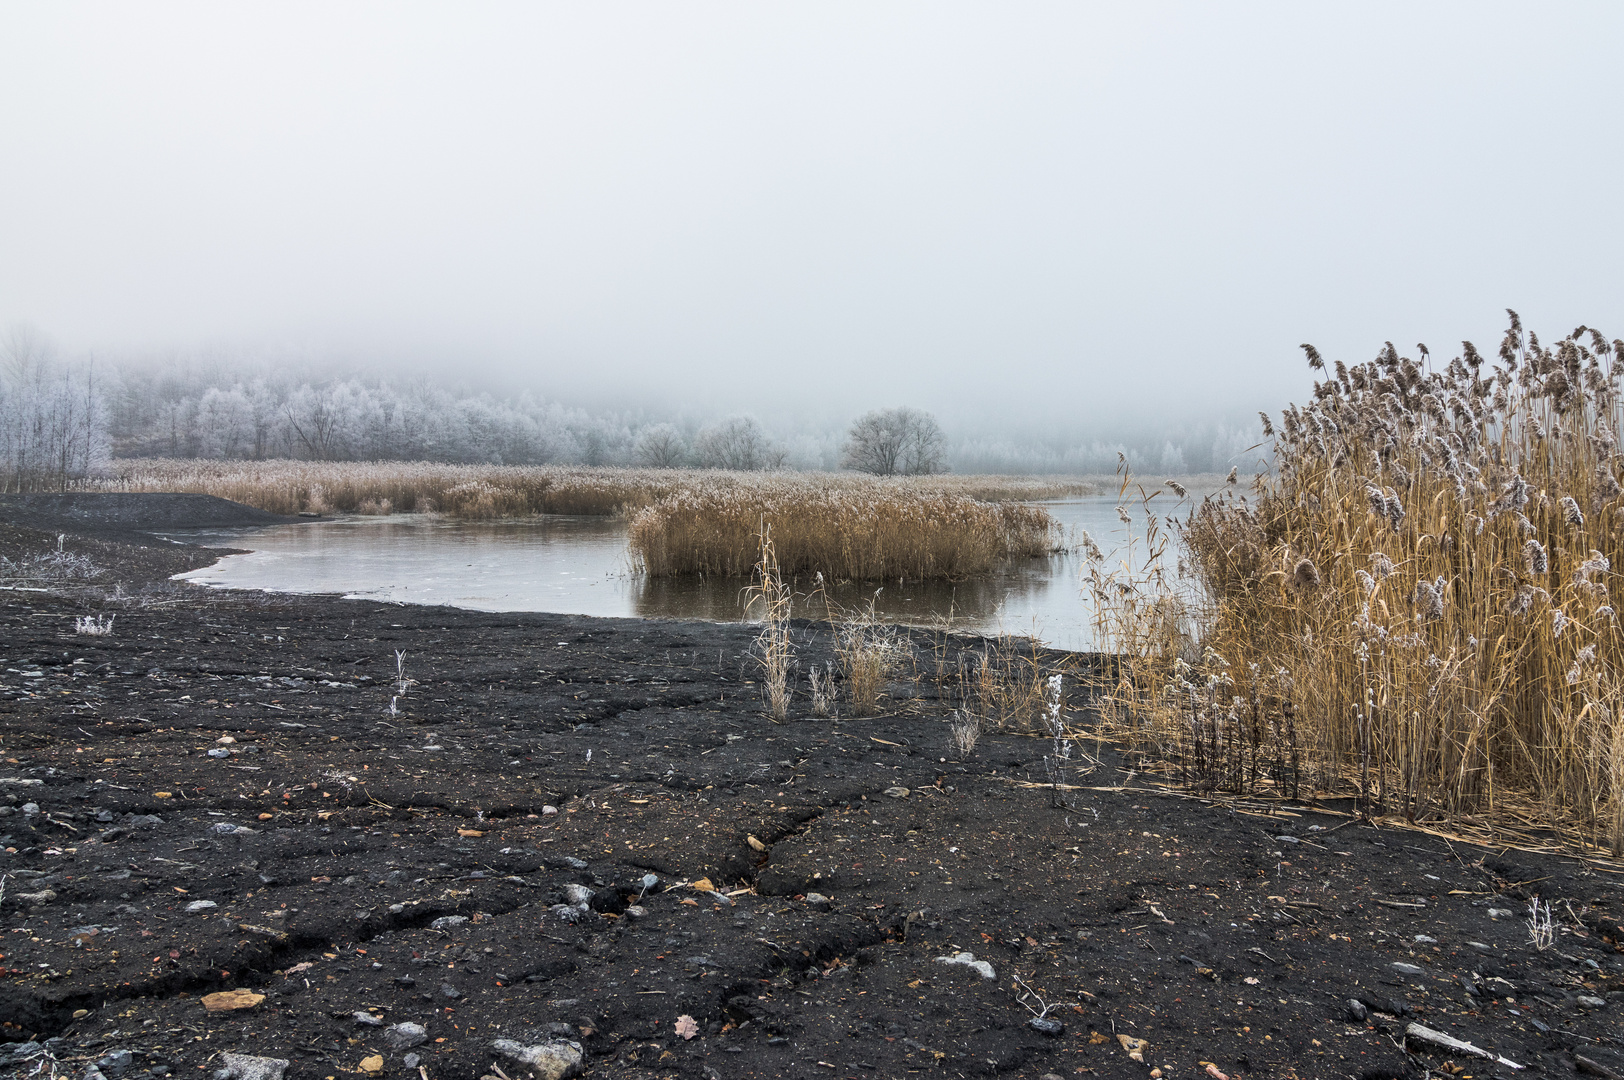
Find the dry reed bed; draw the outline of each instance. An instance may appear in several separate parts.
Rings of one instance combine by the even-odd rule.
[[[791,578],[819,573],[832,580],[956,579],[987,573],[1003,559],[1049,554],[1059,538],[1051,518],[1043,508],[1012,503],[993,503],[927,489],[905,480],[871,480],[859,486],[813,475],[782,475],[769,487],[699,487],[668,497],[639,512],[630,523],[630,549],[645,571],[657,575],[690,574],[748,576],[757,562],[762,525],[769,525],[781,573]]]
[[[563,466],[448,465],[418,462],[317,462],[284,460],[235,462],[176,459],[130,459],[115,461],[110,475],[81,484],[85,490],[194,492],[219,496],[277,513],[348,513],[435,512],[473,520],[546,514],[623,515],[681,493],[770,495],[812,483],[820,490],[862,493],[884,491],[894,498],[954,496],[989,501],[1033,500],[1091,493],[1093,486],[1070,479],[987,476],[946,476],[882,479],[849,473],[836,474]]]
[[[1116,682],[1118,706],[1177,756],[1187,777],[1210,789],[1241,791],[1272,783],[1288,790],[1353,786],[1367,810],[1444,821],[1534,803],[1569,842],[1624,851],[1624,642],[1609,590],[1624,547],[1618,358],[1624,345],[1585,327],[1546,347],[1513,316],[1495,362],[1469,344],[1446,366],[1400,356],[1390,343],[1372,363],[1349,368],[1337,362],[1308,405],[1286,410],[1274,442],[1276,468],[1249,499],[1231,492],[1203,500],[1181,530],[1189,565],[1206,590],[1208,606],[1195,611],[1141,581],[1127,591],[1096,588],[1102,613],[1131,653]],[[1312,368],[1325,368],[1317,352],[1305,345]]]

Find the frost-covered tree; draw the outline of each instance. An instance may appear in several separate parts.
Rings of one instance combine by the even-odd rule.
[[[95,363],[74,364],[57,361],[50,348],[31,327],[11,327],[0,339],[0,490],[15,491],[48,489],[65,490],[70,481],[105,466],[108,454],[106,413]]]
[[[198,408],[199,456],[214,458],[236,459],[247,456],[252,444],[254,428],[252,406],[246,394],[239,388],[222,389],[211,387],[200,399]]]
[[[842,467],[876,475],[927,475],[945,471],[944,445],[939,425],[930,413],[904,407],[869,412],[853,422],[842,455]]]
[[[688,460],[688,445],[681,432],[674,426],[668,423],[657,423],[644,428],[638,437],[634,452],[637,463],[648,467],[671,468],[683,465]]]
[[[703,467],[750,471],[779,468],[783,464],[784,452],[772,444],[754,418],[749,416],[736,416],[701,430],[695,441],[695,455]]]
[[[298,444],[299,456],[320,461],[338,460],[342,458],[347,436],[344,407],[346,403],[332,386],[300,386],[284,405],[284,414]]]

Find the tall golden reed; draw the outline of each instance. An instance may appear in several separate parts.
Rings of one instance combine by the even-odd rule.
[[[1202,501],[1183,528],[1186,555],[1209,603],[1194,622],[1202,650],[1175,632],[1140,654],[1138,677],[1120,684],[1162,729],[1210,762],[1250,743],[1255,780],[1260,743],[1287,738],[1311,782],[1326,789],[1351,782],[1369,807],[1421,819],[1532,804],[1571,840],[1624,850],[1624,642],[1609,589],[1624,548],[1624,465],[1618,456],[1620,343],[1584,327],[1545,347],[1514,314],[1494,362],[1468,343],[1445,365],[1401,356],[1390,342],[1371,363],[1350,367],[1337,363],[1306,406],[1287,409],[1274,436],[1275,471],[1259,479],[1253,500],[1229,491]],[[1317,350],[1304,346],[1313,369],[1325,369]]]
[[[469,519],[520,517],[536,514],[618,515],[628,513],[681,493],[770,492],[800,490],[806,483],[824,491],[889,492],[899,497],[951,495],[986,501],[1032,500],[1091,493],[1094,485],[1072,478],[945,476],[883,479],[852,473],[736,472],[709,470],[567,466],[452,465],[418,462],[209,461],[193,459],[124,459],[115,461],[108,475],[79,483],[83,490],[195,492],[219,496],[279,514],[433,512]]]
[[[771,525],[779,565],[789,577],[821,573],[832,580],[953,579],[985,574],[1004,558],[1045,555],[1056,546],[1057,533],[1049,514],[1040,507],[1011,503],[989,503],[957,495],[922,490],[902,482],[872,480],[864,485],[830,484],[818,477],[784,477],[770,487],[696,488],[663,499],[634,515],[630,528],[630,550],[649,574],[748,575],[756,561],[761,522]]]
[[[512,518],[544,513],[611,515],[650,503],[682,488],[682,476],[677,470],[471,465],[454,465],[420,462],[207,461],[191,459],[126,459],[114,461],[110,475],[85,482],[82,486],[91,490],[191,492],[220,496],[275,513],[439,513],[466,519]]]

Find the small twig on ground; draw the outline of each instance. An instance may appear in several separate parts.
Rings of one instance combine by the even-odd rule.
[[[1026,1008],[1037,1019],[1044,1019],[1055,1006],[1049,1004],[1018,975],[1013,976],[1014,984],[1017,989],[1016,1000]],[[1033,1007],[1027,999],[1034,998],[1042,1008],[1041,1011]]]

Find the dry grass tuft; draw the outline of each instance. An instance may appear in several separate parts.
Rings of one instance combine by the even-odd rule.
[[[759,558],[746,612],[759,607],[762,620],[762,628],[757,637],[755,646],[762,669],[764,695],[772,718],[781,722],[788,719],[791,692],[790,673],[795,661],[791,636],[792,592],[781,576],[769,525],[762,524],[759,533]]]
[[[1194,779],[1237,790],[1264,784],[1355,789],[1367,812],[1436,820],[1535,800],[1546,823],[1576,842],[1624,853],[1624,640],[1609,592],[1614,567],[1624,555],[1624,465],[1617,454],[1619,343],[1584,329],[1546,348],[1514,319],[1493,364],[1465,342],[1462,355],[1438,371],[1401,355],[1389,344],[1376,359],[1316,384],[1312,403],[1285,411],[1274,442],[1275,472],[1259,480],[1253,499],[1228,490],[1202,501],[1182,529],[1186,559],[1208,602],[1194,611],[1170,590],[1135,587],[1127,600],[1102,579],[1095,592],[1103,613],[1121,623],[1124,660],[1114,687],[1124,723],[1149,729]],[[1197,654],[1188,643],[1194,629],[1205,647]]]
[[[950,744],[956,756],[966,760],[972,756],[981,735],[981,723],[978,717],[967,709],[954,711],[949,722]]]
[[[1047,732],[1046,713],[1046,678],[1054,666],[1030,639],[1002,637],[960,658],[957,693],[964,703],[964,712],[977,718],[981,730],[1033,733]]]
[[[911,652],[909,644],[893,628],[882,623],[876,614],[874,604],[871,600],[866,607],[842,613],[834,623],[836,634],[836,652],[845,678],[848,698],[855,716],[870,716],[876,714],[890,678],[902,665]]]
[[[789,576],[819,573],[836,580],[955,579],[987,573],[1005,558],[1047,555],[1057,544],[1056,527],[1043,508],[1013,503],[989,503],[934,489],[924,483],[883,479],[853,483],[848,479],[817,476],[780,476],[770,485],[697,487],[662,500],[636,514],[630,528],[631,551],[647,572],[658,575],[694,573],[737,577],[748,572],[754,561],[756,528],[761,520],[771,522],[781,568]]]
[[[826,662],[821,667],[815,664],[808,670],[808,678],[812,713],[815,718],[833,718],[837,717],[836,704],[836,692],[833,663]]]

